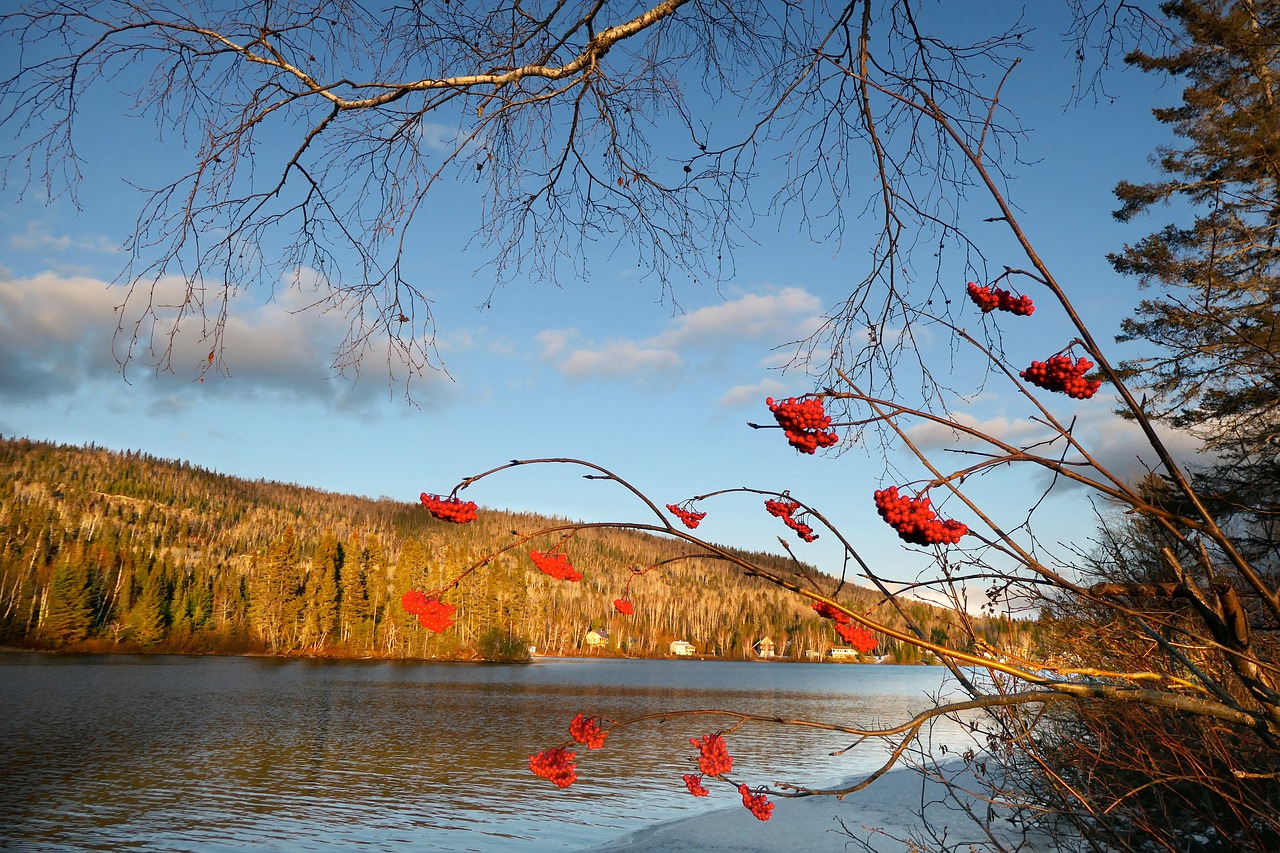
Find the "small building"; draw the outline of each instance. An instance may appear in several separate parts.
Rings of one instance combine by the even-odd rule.
[[[592,649],[601,648],[607,646],[609,641],[609,635],[607,629],[602,628],[598,629],[592,629],[588,631],[585,637],[585,643],[588,649]]]
[[[856,649],[840,647],[835,647],[830,650],[829,654],[832,659],[855,660],[859,659],[859,654]]]
[[[775,643],[767,636],[757,642],[754,647],[757,655],[763,658],[771,658],[775,656]]]
[[[804,654],[807,660],[820,660],[822,657],[822,652],[816,649],[806,649]]]
[[[682,640],[676,640],[670,643],[669,649],[671,654],[679,656],[692,656],[695,652],[694,646],[689,642]]]

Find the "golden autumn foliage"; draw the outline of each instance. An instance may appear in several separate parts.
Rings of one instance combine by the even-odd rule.
[[[198,651],[403,657],[477,657],[497,648],[510,650],[517,639],[545,654],[666,655],[672,640],[688,640],[700,654],[729,658],[752,657],[758,640],[769,637],[780,655],[799,658],[844,644],[825,621],[789,592],[700,558],[671,562],[633,582],[629,594],[635,612],[624,616],[612,604],[637,568],[679,557],[682,544],[643,533],[614,530],[584,530],[572,540],[573,562],[586,575],[580,583],[560,583],[529,566],[519,550],[500,556],[447,594],[458,607],[455,626],[438,635],[424,630],[399,604],[404,590],[442,587],[475,559],[510,544],[512,531],[534,532],[552,520],[529,514],[485,510],[467,526],[436,521],[416,503],[366,499],[271,482],[243,480],[146,454],[0,439],[0,637],[6,644],[108,651]],[[926,631],[959,635],[955,614],[915,601],[907,611]],[[871,590],[848,586],[841,599],[896,626],[902,619]],[[792,566],[784,557],[752,554],[752,561],[782,571]],[[1030,632],[1031,626],[991,619],[985,631]],[[893,660],[914,661],[913,647],[880,646]],[[594,628],[606,642],[588,646],[587,633]]]

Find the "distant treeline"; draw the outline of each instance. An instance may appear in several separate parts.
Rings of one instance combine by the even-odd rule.
[[[749,657],[767,636],[780,654],[799,658],[841,644],[829,625],[790,593],[704,558],[673,562],[632,585],[635,614],[626,617],[612,608],[634,566],[646,566],[681,555],[682,543],[630,531],[583,531],[565,547],[585,578],[576,584],[553,580],[531,567],[526,549],[503,554],[444,596],[458,607],[455,626],[438,635],[422,628],[399,604],[404,590],[438,588],[473,561],[510,543],[513,531],[535,532],[551,518],[487,510],[473,524],[453,525],[433,519],[416,504],[351,497],[292,485],[239,479],[146,454],[0,438],[0,642],[16,646],[89,651],[164,651],[440,658],[503,657],[532,645],[546,654],[623,653],[640,656],[664,656],[675,638],[692,642],[698,653],[733,658]],[[961,635],[954,613],[912,602],[909,615],[936,639]],[[986,619],[978,628],[987,634],[1035,630],[1033,625]],[[876,593],[848,586],[841,598],[865,609],[877,606]],[[913,647],[898,648],[883,637],[880,651],[903,661],[915,660]],[[754,554],[751,559],[782,572],[796,568],[782,557]],[[902,617],[881,607],[880,618],[901,627]],[[607,638],[602,645],[588,646],[588,631]]]

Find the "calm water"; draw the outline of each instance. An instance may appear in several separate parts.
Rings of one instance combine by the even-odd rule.
[[[58,656],[0,653],[0,848],[17,850],[274,851],[364,850],[563,851],[592,847],[652,823],[738,802],[727,786],[712,787],[711,798],[688,797],[680,780],[693,752],[686,739],[729,726],[725,718],[683,719],[634,727],[611,734],[603,750],[578,749],[579,781],[564,791],[528,772],[527,757],[539,749],[562,744],[575,711],[618,718],[653,712],[713,707],[860,726],[900,720],[944,686],[941,668],[733,662],[542,659],[528,666],[161,656]],[[848,737],[756,724],[726,735],[737,776],[750,783],[836,780],[874,768],[882,755],[874,745],[834,759],[827,753],[848,743]],[[934,731],[934,742],[966,743],[958,726]]]

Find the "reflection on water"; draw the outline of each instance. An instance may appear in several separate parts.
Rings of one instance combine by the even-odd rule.
[[[529,666],[157,656],[56,656],[0,653],[0,848],[20,850],[281,851],[369,850],[552,851],[590,847],[655,821],[734,803],[736,796],[722,786],[708,799],[687,796],[679,775],[690,771],[688,738],[728,726],[725,718],[684,718],[625,729],[610,736],[603,751],[578,750],[579,782],[564,792],[528,772],[528,754],[563,742],[575,711],[621,718],[663,711],[715,708],[863,726],[901,720],[942,688],[944,672],[939,668],[733,662],[543,659]],[[874,747],[831,758],[848,737],[786,727],[754,725],[727,736],[737,775],[750,783],[835,780],[876,767],[883,754]],[[934,730],[934,742],[965,743],[958,726]]]

